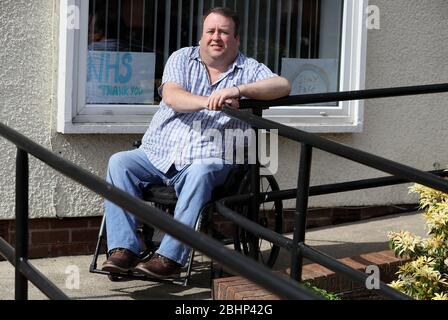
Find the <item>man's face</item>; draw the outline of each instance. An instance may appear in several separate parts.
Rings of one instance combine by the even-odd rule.
[[[202,37],[200,43],[201,56],[207,60],[223,60],[223,62],[230,63],[235,59],[239,49],[240,41],[239,36],[235,36],[235,26],[232,19],[212,12],[204,21]]]

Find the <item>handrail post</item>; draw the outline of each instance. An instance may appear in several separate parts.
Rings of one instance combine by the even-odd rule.
[[[293,249],[291,253],[291,278],[301,282],[302,275],[303,259],[303,255],[299,248],[299,244],[304,243],[305,239],[306,221],[308,204],[310,181],[310,177],[312,154],[312,146],[302,143],[301,146],[299,170],[298,177],[298,181],[296,207],[294,222]]]
[[[16,166],[16,197],[15,201],[16,211],[16,220],[15,263],[15,300],[28,300],[28,280],[21,272],[21,263],[28,260],[28,194],[29,196],[28,187],[29,168],[28,165],[28,153],[18,147],[17,151]]]
[[[259,149],[258,130],[255,130],[255,144],[256,164],[250,164],[250,189],[253,196],[250,203],[250,210],[248,218],[253,221],[258,222],[259,218],[260,190],[260,167],[258,155],[259,155]],[[250,250],[253,254],[252,258],[258,261],[259,253],[259,238],[253,234],[248,233],[248,242]],[[253,114],[260,117],[262,116],[262,108],[253,108]]]

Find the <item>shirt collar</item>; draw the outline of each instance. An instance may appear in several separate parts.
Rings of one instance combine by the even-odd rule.
[[[239,51],[237,57],[232,65],[229,69],[230,70],[235,70],[233,69],[238,68],[242,69],[244,64],[244,55],[240,52]],[[190,59],[195,60],[202,62],[202,60],[200,56],[200,51],[199,46],[195,46],[197,47],[194,47],[190,56]]]

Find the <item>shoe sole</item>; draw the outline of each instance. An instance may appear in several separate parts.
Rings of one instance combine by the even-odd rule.
[[[146,269],[140,267],[136,267],[135,266],[134,271],[140,274],[154,278],[161,279],[175,278],[180,276],[180,272],[175,273],[168,275],[160,275],[152,272]]]
[[[101,270],[104,271],[112,273],[126,273],[132,270],[131,268],[125,269],[127,268],[121,268],[117,266],[109,266],[105,265],[107,266],[103,266]]]

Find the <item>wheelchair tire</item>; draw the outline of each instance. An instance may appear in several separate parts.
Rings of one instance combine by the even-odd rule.
[[[276,261],[280,251],[280,247],[271,243],[268,241],[263,239],[259,239],[258,244],[258,248],[254,248],[250,241],[250,234],[242,228],[236,227],[234,237],[234,246],[235,250],[251,257],[255,256],[254,249],[258,252],[258,260],[266,266],[272,268]],[[264,227],[267,227],[276,232],[281,234],[283,230],[283,205],[281,200],[277,200],[272,202],[260,204],[260,213],[258,223]],[[267,176],[260,176],[260,192],[280,191],[278,184],[273,176],[269,175]],[[239,188],[239,194],[250,193],[250,179],[248,173],[244,178]],[[235,209],[246,217],[248,216],[248,205]]]
[[[119,276],[110,274],[109,273],[108,278],[109,280],[113,282],[118,282],[123,281],[123,278]]]

